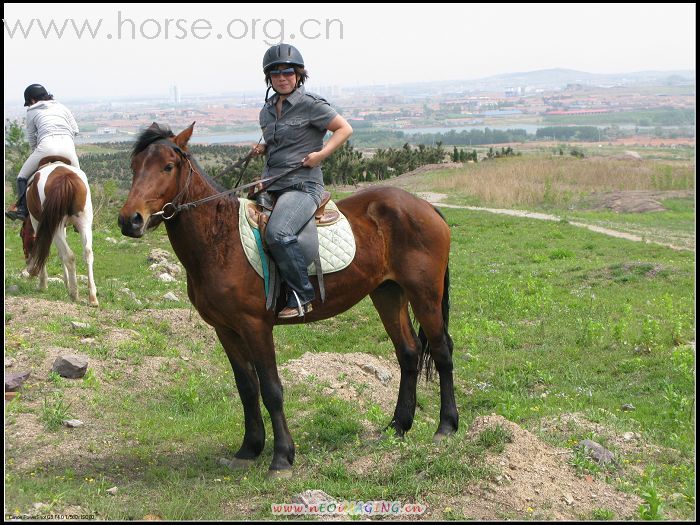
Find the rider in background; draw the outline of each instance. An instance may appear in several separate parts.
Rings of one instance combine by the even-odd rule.
[[[23,165],[17,177],[17,188],[18,202],[4,213],[8,218],[24,220],[28,214],[25,195],[27,186],[28,178],[37,171],[41,159],[48,156],[59,156],[68,159],[73,167],[80,168],[73,138],[79,131],[77,124],[71,112],[62,104],[54,100],[52,95],[40,84],[32,84],[24,90],[24,106],[28,107],[26,119],[26,127],[29,144],[33,151]]]
[[[308,277],[307,266],[296,236],[313,217],[320,203],[324,189],[320,163],[328,157],[348,139],[353,130],[346,120],[334,110],[326,100],[317,95],[305,91],[303,84],[308,77],[301,54],[295,47],[288,44],[279,44],[268,49],[263,58],[263,69],[267,86],[275,91],[275,95],[269,98],[259,114],[265,144],[257,145],[254,154],[267,154],[263,178],[273,177],[286,172],[290,174],[274,181],[266,191],[277,200],[266,229],[266,241],[282,277],[289,287],[284,309],[277,315],[281,318],[299,317],[311,311],[311,302],[316,294]],[[327,131],[334,133],[324,145],[323,139]]]

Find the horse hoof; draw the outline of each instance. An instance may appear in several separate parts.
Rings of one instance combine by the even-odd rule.
[[[250,468],[254,464],[254,460],[250,459],[233,458],[233,460],[229,460],[225,458],[219,458],[218,463],[223,466],[227,467],[233,470],[242,470]]]
[[[89,301],[89,306],[93,307],[97,307],[99,306],[99,302],[95,299],[94,301],[92,300]]]
[[[291,468],[289,469],[275,470],[269,469],[267,475],[267,479],[291,479],[293,476],[293,472]]]
[[[433,437],[433,443],[439,443],[448,438],[454,435],[454,433],[435,433]]]

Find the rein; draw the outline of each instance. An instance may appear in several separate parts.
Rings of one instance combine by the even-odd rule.
[[[153,142],[170,146],[181,156],[187,161],[189,168],[187,179],[183,188],[172,201],[164,205],[161,211],[153,213],[152,216],[161,216],[165,220],[171,219],[178,213],[198,206],[205,203],[218,199],[223,196],[234,194],[248,188],[263,184],[271,183],[289,174],[303,166],[302,162],[282,174],[249,183],[191,202],[179,204],[175,204],[186,192],[189,186],[192,174],[196,171],[192,165],[190,154],[184,151],[170,141],[169,140]],[[244,158],[239,160],[235,165],[223,172],[226,173],[236,168],[245,163],[241,177],[252,157],[252,151]]]

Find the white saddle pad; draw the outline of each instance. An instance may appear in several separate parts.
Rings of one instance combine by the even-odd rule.
[[[340,220],[331,225],[317,228],[319,240],[319,252],[323,274],[339,271],[347,267],[353,260],[356,249],[354,236],[349,221],[338,209],[334,202],[330,201],[325,207],[330,210],[337,210],[340,214]],[[248,260],[258,274],[263,277],[262,263],[253,229],[247,219],[246,208],[250,200],[243,198],[239,198],[239,227],[242,245]],[[315,264],[311,263],[308,268],[309,275],[315,275],[316,271]]]

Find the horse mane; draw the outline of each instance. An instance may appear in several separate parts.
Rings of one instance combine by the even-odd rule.
[[[156,123],[145,130],[138,136],[135,144],[132,150],[131,155],[132,158],[144,151],[149,146],[154,142],[161,139],[168,139],[175,136],[169,126],[165,125],[162,126]]]
[[[155,123],[145,130],[137,137],[136,142],[132,150],[131,155],[132,160],[137,155],[144,151],[148,146],[157,141],[163,139],[168,139],[176,137],[169,126]],[[222,192],[228,189],[210,177],[204,170],[194,157],[191,157],[192,162],[202,177],[218,192]]]

